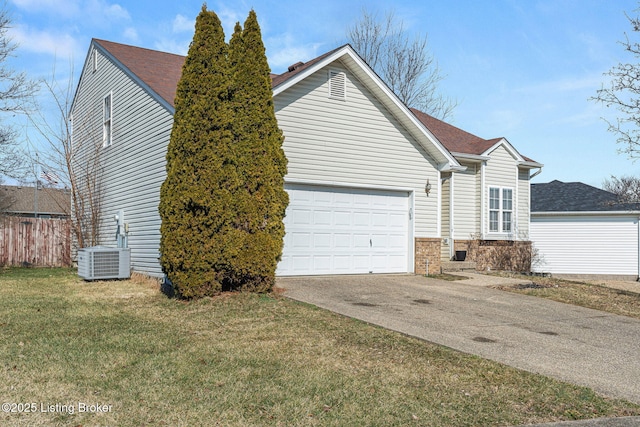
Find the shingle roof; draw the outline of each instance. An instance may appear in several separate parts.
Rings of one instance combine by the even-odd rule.
[[[531,184],[531,212],[596,212],[601,211],[605,212],[620,211],[636,211],[640,210],[640,205],[628,203],[620,203],[618,197],[613,193],[579,182],[574,182],[566,183],[556,180],[546,183]]]
[[[480,155],[490,148],[503,138],[486,140],[467,132],[418,110],[411,107],[413,113],[436,137],[448,150],[452,152]]]
[[[101,40],[95,39],[93,40],[104,48],[135,75],[173,107],[177,84],[180,78],[185,57],[177,55]],[[486,140],[458,128],[418,110],[411,108],[413,113],[434,135],[450,152],[478,155],[483,153],[501,140],[502,138]],[[273,88],[277,87],[345,46],[341,46],[305,63],[300,62],[290,67],[288,71],[280,74],[270,74]],[[523,156],[526,161],[534,161]]]
[[[95,42],[104,48],[162,98],[173,106],[178,82],[181,76],[182,68],[185,60],[184,56],[116,43],[103,40],[94,39]]]
[[[57,215],[62,216],[70,214],[70,195],[68,191],[54,188],[42,188],[37,191],[37,210],[36,208],[36,195],[34,187],[12,186],[0,186],[0,208],[7,213],[18,214],[33,215],[36,210],[40,214]]]

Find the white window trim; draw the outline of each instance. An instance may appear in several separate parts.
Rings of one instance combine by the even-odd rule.
[[[113,142],[113,92],[109,92],[103,99],[103,147],[105,148],[111,146]],[[109,106],[108,119],[107,114],[105,107],[108,98],[109,100]]]
[[[94,48],[92,52],[91,58],[92,66],[92,71],[95,72],[97,71],[98,67],[98,63],[97,50]]]
[[[508,235],[514,233],[515,221],[515,215],[516,213],[514,204],[515,202],[515,190],[511,187],[489,186],[488,189],[488,212],[487,221],[488,232],[491,234],[497,234]],[[499,205],[498,209],[491,209],[491,190],[497,189],[499,193],[499,197],[498,201]],[[504,193],[505,189],[511,191],[511,209],[508,210],[504,209]],[[498,230],[491,230],[491,212],[498,212]],[[504,213],[509,212],[511,213],[510,228],[509,230],[504,230]]]

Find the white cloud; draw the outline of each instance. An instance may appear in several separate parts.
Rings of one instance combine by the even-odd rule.
[[[123,33],[124,38],[130,42],[134,43],[139,41],[139,39],[138,34],[136,29],[132,27],[128,27],[127,29],[126,27]]]
[[[298,44],[298,39],[287,33],[275,37],[271,37],[264,42],[267,50],[267,55],[269,64],[273,72],[278,73],[284,72],[288,66],[300,61],[305,62],[318,56],[318,50],[322,47],[323,43],[304,43]]]
[[[172,25],[172,29],[174,33],[193,32],[195,27],[195,19],[189,19],[179,13],[174,19]]]
[[[82,51],[77,40],[69,34],[63,33],[55,33],[39,30],[35,30],[25,26],[15,26],[10,31],[9,35],[18,45],[20,50],[36,53],[42,53],[63,58],[72,58]]]
[[[166,52],[186,56],[188,52],[189,46],[191,39],[182,41],[178,40],[171,38],[173,39],[163,39],[159,41],[154,44],[154,49],[164,52]]]

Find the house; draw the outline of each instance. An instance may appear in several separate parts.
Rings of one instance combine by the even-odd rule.
[[[567,183],[555,180],[545,184],[532,184],[531,223],[531,239],[539,254],[539,259],[534,267],[536,271],[561,276],[581,277],[596,276],[609,276],[637,280],[639,275],[640,257],[639,249],[640,239],[640,204],[620,203],[616,194],[578,182]]]
[[[0,189],[0,266],[71,266],[71,241],[70,212],[71,198],[68,190],[44,187],[31,187],[2,185]]]
[[[48,218],[69,219],[71,210],[71,197],[68,190],[46,187],[15,186],[7,185],[0,185],[0,213],[7,215],[14,216]]]
[[[487,242],[527,241],[529,232],[529,182],[532,170],[537,173],[543,165],[521,155],[506,139],[482,139],[404,105],[348,44],[307,62],[294,64],[284,73],[271,75],[276,116],[285,136],[284,150],[289,162],[285,184],[291,200],[285,218],[286,235],[283,255],[276,274],[293,275],[413,272],[419,274],[439,272],[442,260],[450,260],[456,247],[475,237]],[[96,39],[90,45],[71,109],[75,144],[99,140],[103,173],[101,177],[102,245],[115,245],[116,212],[126,225],[133,269],[154,276],[162,276],[159,261],[160,219],[158,214],[159,190],[165,176],[165,155],[171,132],[175,92],[185,57]]]

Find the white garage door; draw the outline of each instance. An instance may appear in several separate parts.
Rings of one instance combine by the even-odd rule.
[[[531,239],[540,256],[540,263],[534,266],[534,271],[560,274],[638,275],[638,218],[607,216],[531,217]]]
[[[284,222],[286,231],[282,261],[278,265],[277,275],[292,275],[347,274],[409,272],[409,192],[402,192],[299,185],[286,185],[290,201]]]

